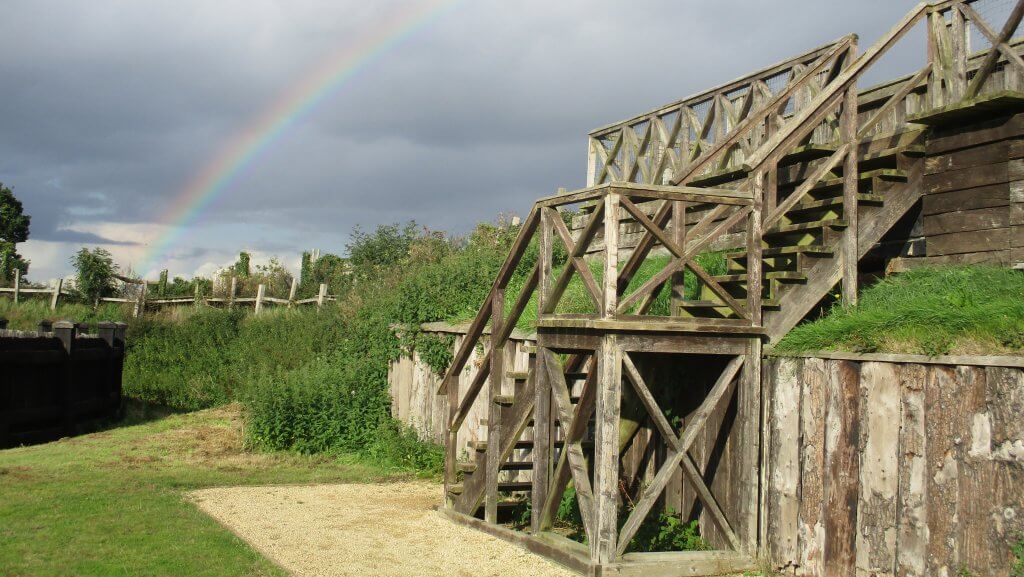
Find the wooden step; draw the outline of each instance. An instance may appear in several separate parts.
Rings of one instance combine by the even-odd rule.
[[[537,351],[537,349],[536,345],[528,345],[524,344],[523,346],[522,344],[522,350],[528,354],[531,355],[536,355]]]
[[[502,406],[513,406],[515,399],[515,395],[494,395],[493,399],[492,399],[495,404]]]
[[[698,177],[690,181],[687,185],[698,187],[708,187],[728,182],[730,182],[746,178],[748,172],[739,167],[733,167],[705,174]]]
[[[788,217],[794,214],[842,209],[844,205],[844,200],[842,196],[838,196],[817,200],[804,200],[798,203],[788,210],[784,215]],[[879,205],[884,202],[884,198],[880,195],[864,193],[857,193],[858,204]]]
[[[860,166],[866,168],[887,160],[897,160],[900,155],[913,158],[919,158],[925,156],[925,146],[920,144],[914,144],[901,147],[896,147],[870,152],[865,154],[858,159]]]
[[[470,450],[479,452],[483,452],[487,451],[488,441],[470,441],[466,443]],[[534,445],[534,441],[530,440],[518,440],[515,444],[515,449],[532,449]],[[564,445],[564,441],[554,441],[554,447],[560,447]],[[583,446],[592,445],[589,441],[583,442]]]
[[[835,153],[838,148],[837,144],[830,143],[828,144],[809,144],[797,147],[782,157],[778,163],[779,167],[828,157]]]
[[[858,177],[858,190],[862,190],[866,184],[873,184],[869,188],[875,190],[874,181],[895,182],[904,183],[908,178],[907,172],[899,169],[884,168],[861,172]],[[819,198],[827,194],[842,194],[844,180],[841,176],[837,176],[819,181],[809,192]],[[786,184],[795,188],[804,181],[798,180]]]
[[[516,381],[526,381],[529,376],[529,371],[507,371],[505,377]]]
[[[778,224],[766,230],[763,234],[763,239],[771,245],[799,246],[806,245],[823,245],[828,246],[835,242],[842,231],[846,229],[848,223],[843,219],[834,218],[793,224]]]
[[[532,490],[532,482],[528,481],[517,481],[513,482],[498,482],[498,490],[501,492],[524,492]]]
[[[763,276],[769,280],[792,281],[797,282],[804,281],[808,278],[805,273],[793,271],[780,271],[767,273]],[[720,283],[725,283],[746,282],[748,277],[746,273],[740,274],[732,274],[712,276],[713,279]]]
[[[452,495],[461,495],[463,492],[465,486],[461,483],[450,485],[448,489],[448,493]]]
[[[506,471],[519,471],[532,470],[534,464],[530,461],[510,461],[503,463],[500,467],[500,469]],[[478,468],[477,462],[459,461],[456,466],[456,470],[465,474],[472,474],[476,472]]]
[[[818,245],[803,245],[801,246],[783,246],[766,248],[762,249],[762,257],[767,257],[794,254],[812,254],[820,256],[833,256],[834,251],[826,247]],[[728,253],[724,256],[728,259],[739,260],[747,258],[747,251],[739,251],[737,252]]]

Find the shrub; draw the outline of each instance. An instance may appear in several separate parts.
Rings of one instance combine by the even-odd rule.
[[[109,252],[104,249],[97,247],[91,250],[83,246],[70,260],[76,271],[76,288],[81,297],[88,302],[98,303],[98,299],[112,294],[116,290],[115,277],[117,269]]]

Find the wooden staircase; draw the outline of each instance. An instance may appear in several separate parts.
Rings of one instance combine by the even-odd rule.
[[[918,5],[878,42],[860,54],[853,35],[719,87],[591,133],[588,187],[537,200],[437,392],[447,395],[450,414],[446,446],[445,511],[455,520],[516,542],[587,574],[703,575],[741,572],[755,567],[754,559],[768,540],[761,492],[761,346],[775,342],[830,299],[856,304],[859,262],[920,201],[925,145],[929,111],[963,114],[999,64],[1024,69],[1019,57],[1006,58],[1009,37],[1024,18],[1024,0],[1018,1],[987,52],[971,56],[948,51],[965,35],[965,21],[978,21],[969,1]],[[678,474],[695,504],[715,550],[639,556],[625,553],[645,518]],[[620,424],[627,391],[640,403],[648,429],[661,446],[656,465],[632,491],[620,483]],[[919,22],[928,23],[928,62],[917,72],[861,96],[856,85],[864,73]],[[525,372],[504,370],[511,331],[535,296],[537,309],[537,341]],[[574,484],[589,545],[581,546],[551,533],[553,514],[569,481]],[[726,439],[729,486],[716,488],[711,462],[693,451],[700,439]],[[487,406],[487,438],[460,448],[458,434],[475,403]],[[693,391],[682,426],[670,422],[655,390]],[[519,506],[528,498],[532,508],[528,534],[499,525],[499,510]],[[592,312],[565,311],[563,295],[575,276],[593,305]],[[505,294],[532,242],[540,252],[518,294]],[[667,265],[644,280],[635,277],[655,247],[669,255]],[[709,274],[696,257],[724,249],[725,274]],[[562,215],[585,205],[589,210],[575,235],[567,228]],[[695,375],[691,380],[656,382],[668,364]],[[624,224],[640,232],[632,251],[619,250]],[[651,312],[665,289],[672,295],[668,314]],[[688,274],[698,280],[698,295],[684,291]],[[485,351],[473,370],[466,365],[477,346]],[[568,258],[555,264],[553,246],[561,243]],[[601,274],[594,274],[587,257],[601,261]],[[736,420],[726,428],[726,412]]]

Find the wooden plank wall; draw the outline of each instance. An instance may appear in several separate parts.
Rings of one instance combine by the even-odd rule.
[[[927,141],[922,212],[923,233],[926,239],[926,256],[918,264],[976,263],[1013,264],[1024,261],[1024,113],[943,129],[935,129]]]
[[[391,362],[388,373],[389,390],[392,398],[392,416],[417,430],[421,439],[443,444],[446,431],[446,421],[448,414],[448,401],[446,396],[436,394],[442,380],[415,351],[410,355]],[[470,411],[460,432],[458,443],[461,452],[471,442],[487,440],[487,421],[486,390],[480,394]],[[530,357],[523,346],[534,342],[513,336],[509,339],[510,347],[506,354],[505,366],[508,371],[527,371]],[[467,390],[483,357],[483,352],[479,349],[473,351],[459,379],[459,392]],[[502,385],[502,394],[513,394],[513,382],[506,378]],[[453,350],[458,350],[464,337],[453,329],[449,334],[456,336]],[[526,456],[520,454],[525,449],[517,449],[517,456]]]
[[[1012,545],[1024,532],[1024,381],[1024,370],[1018,367],[900,363],[810,358],[767,358],[764,367],[768,403],[767,452],[767,552],[773,567],[795,575],[952,576],[965,569],[976,575],[1009,575]]]

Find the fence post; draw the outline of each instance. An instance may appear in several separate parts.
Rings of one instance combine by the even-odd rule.
[[[327,293],[327,283],[320,283],[319,290],[317,300],[317,305],[318,309],[322,307],[324,303]]]
[[[123,342],[124,334],[123,323],[116,323],[107,321],[97,323],[97,334],[107,345],[107,374],[104,388],[107,395],[107,414],[112,417],[117,415],[120,409],[121,401],[121,377],[124,347]]]
[[[75,348],[76,328],[76,323],[69,321],[63,320],[53,323],[53,334],[61,343],[65,353],[64,372],[64,377],[59,397],[61,409],[64,434],[69,436],[74,433],[74,416],[72,402],[72,396],[74,376],[74,365],[72,357]]]
[[[263,306],[263,301],[265,294],[266,284],[259,284],[255,301],[255,314],[259,314],[262,310]]]
[[[147,289],[149,284],[143,281],[136,301],[133,313],[133,318],[139,318],[144,313]]]
[[[50,306],[51,310],[56,310],[58,304],[63,282],[63,279],[57,279],[57,281],[52,294],[51,302]]]
[[[194,281],[195,282],[194,299],[194,304],[196,308],[199,308],[201,304],[201,294],[200,287],[199,283]]]
[[[233,274],[230,278],[230,288],[228,298],[228,307],[229,309],[233,308],[234,304],[235,297],[237,284],[237,279]]]
[[[292,280],[288,300],[288,308],[293,308],[298,286],[298,278],[293,276]]]
[[[21,272],[19,268],[15,268],[14,275],[14,286],[13,301],[15,304],[19,304],[20,294],[20,286]]]

